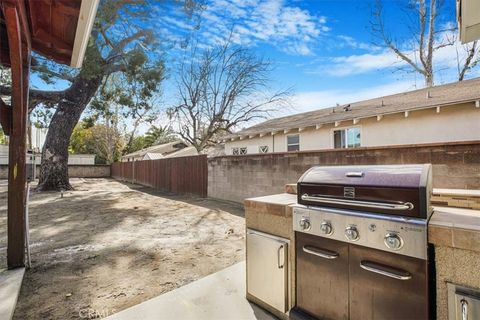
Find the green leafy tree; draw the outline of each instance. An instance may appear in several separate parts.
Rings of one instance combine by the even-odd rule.
[[[8,139],[4,132],[2,128],[0,128],[0,144],[4,145],[8,144]]]
[[[156,145],[163,144],[177,140],[178,138],[174,133],[170,127],[165,126],[165,127],[153,125],[146,133],[145,136],[145,144],[144,148],[149,147]]]
[[[104,85],[110,89],[109,78],[114,75],[126,83],[133,77],[144,85],[144,90],[155,91],[151,86],[156,86],[163,77],[150,71],[162,64],[163,59],[159,52],[159,40],[161,36],[153,26],[156,19],[152,4],[163,6],[163,9],[171,8],[172,1],[163,2],[128,0],[107,0],[100,3],[91,37],[89,41],[82,69],[76,70],[57,64],[50,60],[35,56],[32,63],[32,71],[48,84],[69,83],[65,90],[41,90],[31,89],[30,94],[30,109],[42,108],[46,109],[53,108],[54,112],[49,123],[49,129],[42,153],[42,160],[38,190],[48,190],[71,189],[68,176],[68,150],[72,133],[82,114],[94,97],[97,97],[98,89]],[[190,0],[183,1],[173,1],[173,4],[182,5],[187,14],[194,12],[198,4]],[[0,86],[0,94],[10,94],[11,88],[2,84]],[[113,129],[105,124],[105,131],[109,132]]]
[[[74,129],[70,141],[69,152],[75,154],[95,154],[95,159],[96,163],[109,164],[120,159],[123,149],[125,145],[124,140],[120,132],[114,128],[108,126],[104,124],[96,124],[92,126],[86,126],[86,123],[80,122]]]
[[[141,135],[137,136],[134,136],[129,145],[128,143],[123,151],[123,154],[127,154],[135,152],[143,149],[146,148],[145,137],[146,136]]]
[[[92,138],[92,132],[91,127],[87,127],[85,123],[81,122],[76,125],[72,133],[70,140],[69,152],[72,154],[93,154],[94,150],[91,144],[94,142]]]

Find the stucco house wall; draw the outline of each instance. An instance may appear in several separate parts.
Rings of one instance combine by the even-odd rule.
[[[359,127],[361,131],[361,147],[370,147],[430,143],[480,140],[480,108],[470,103],[442,107],[438,113],[436,108],[432,108],[409,112],[407,117],[402,113],[385,115],[378,121],[376,117],[363,118],[355,126],[352,120],[341,122],[336,128],[334,124],[327,124],[318,129],[311,127],[300,132],[293,130],[287,133],[279,132],[274,135],[268,134],[262,137],[250,138],[246,137],[241,140],[225,141],[225,153],[231,156],[233,148],[247,147],[247,154],[254,154],[259,153],[259,146],[267,145],[269,152],[287,152],[287,136],[291,134],[300,134],[300,151],[333,149],[333,131],[353,127]]]

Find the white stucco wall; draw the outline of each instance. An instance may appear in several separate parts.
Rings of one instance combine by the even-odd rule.
[[[412,111],[407,119],[403,114],[397,114],[383,117],[381,121],[372,118],[362,121],[364,130],[362,130],[363,135],[362,140],[364,146],[395,145],[405,144],[428,143],[460,141],[480,140],[480,109],[471,104],[466,105],[460,105],[441,108],[440,113],[436,113],[436,109],[430,109],[413,112]]]
[[[363,119],[357,124],[353,126],[353,121],[342,122],[337,128],[332,124],[325,125],[318,129],[310,128],[300,132],[300,151],[328,149],[333,148],[333,131],[340,129],[352,127],[361,127],[361,147],[368,147],[411,144],[480,140],[480,108],[476,108],[474,104],[467,104],[443,107],[438,114],[435,108],[410,112],[407,119],[403,113],[386,115],[379,121],[374,117]],[[287,152],[286,135],[299,133],[293,131],[286,134],[282,133],[249,139],[230,141],[225,141],[225,151],[227,155],[232,155],[232,148],[247,147],[247,154],[259,153],[257,148],[261,145],[269,145],[269,152]]]

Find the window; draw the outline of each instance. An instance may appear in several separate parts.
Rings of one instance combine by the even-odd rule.
[[[291,135],[287,136],[287,151],[289,152],[294,151],[298,151],[300,150],[299,135],[300,134],[294,134],[296,135]]]
[[[246,155],[247,153],[247,147],[241,147],[239,150],[240,155]]]
[[[268,153],[269,147],[267,146],[259,146],[259,153]]]
[[[350,128],[339,130],[335,130],[333,135],[334,143],[334,148],[338,149],[339,148],[353,148],[360,147],[361,136],[360,129],[359,127],[353,127],[355,128]]]
[[[232,148],[232,155],[239,155],[239,148]]]

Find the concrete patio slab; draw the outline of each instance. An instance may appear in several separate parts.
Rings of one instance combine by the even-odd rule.
[[[274,316],[250,303],[245,298],[245,262],[240,262],[230,267],[157,297],[106,318],[112,320],[128,320],[132,319],[155,320],[167,320],[171,319],[186,320],[225,320],[229,319],[236,320],[269,320],[276,319]]]
[[[25,268],[19,268],[11,270],[0,270],[0,319],[11,319],[13,315],[22,283],[25,271]]]

